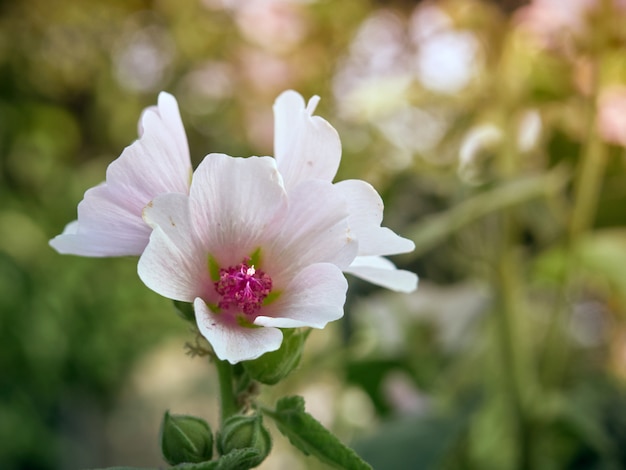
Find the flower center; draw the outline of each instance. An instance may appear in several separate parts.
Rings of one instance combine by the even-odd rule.
[[[242,263],[237,265],[226,268],[221,268],[219,272],[219,280],[214,283],[216,291],[221,297],[218,303],[219,308],[224,310],[235,308],[247,315],[254,315],[261,307],[264,300],[272,290],[272,281],[269,275],[260,270],[256,270],[254,266],[248,264],[249,260],[247,257]]]

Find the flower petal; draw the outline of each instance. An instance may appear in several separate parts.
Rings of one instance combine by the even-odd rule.
[[[191,165],[187,143],[176,100],[168,93],[160,93],[158,107],[146,108],[140,120],[140,138],[124,150],[119,158],[112,162],[107,169],[106,182],[88,190],[78,207],[78,222],[51,241],[51,246],[61,253],[88,256],[111,256],[140,255],[148,241],[150,229],[141,218],[143,207],[157,195],[170,192],[187,193],[191,174]]]
[[[187,194],[192,170],[187,141],[177,105],[174,97],[166,93],[160,93],[158,111],[151,107],[144,111],[141,118],[141,126],[143,133],[139,139],[124,150],[119,158],[110,164],[107,170],[107,183],[113,191],[124,191],[124,200],[130,197],[139,209],[139,215],[146,204],[158,194],[173,192]]]
[[[307,266],[294,277],[280,297],[272,304],[263,308],[263,316],[258,316],[253,323],[260,326],[286,328],[305,327],[324,328],[327,323],[342,318],[348,284],[340,269],[330,263],[321,263]]]
[[[404,292],[413,292],[417,287],[418,278],[416,274],[405,270],[398,270],[392,262],[384,258],[376,256],[358,256],[348,268],[343,271],[375,284],[395,291]]]
[[[285,218],[281,220],[281,225],[270,226],[265,245],[272,263],[272,276],[284,275],[289,279],[307,265],[324,262],[329,262],[342,268],[350,265],[357,253],[358,245],[352,236],[348,223],[348,215],[345,202],[332,184],[321,180],[310,180],[302,183],[289,194],[289,207]]]
[[[359,244],[358,256],[365,256],[374,255],[379,256],[410,252],[415,248],[414,242],[398,235],[388,228],[380,226],[383,218],[383,201],[374,188],[367,182],[360,180],[345,180],[334,184],[346,200],[348,207],[350,228],[354,232]]]
[[[222,317],[218,314],[213,313],[202,299],[197,298],[194,302],[196,321],[201,334],[207,339],[219,359],[228,361],[232,364],[247,360],[255,359],[268,352],[277,350],[281,345],[283,336],[281,331],[276,328],[258,328],[241,326]]]
[[[119,200],[111,194],[109,187],[105,183],[86,191],[84,199],[78,204],[78,220],[72,222],[65,227],[63,233],[50,240],[50,245],[61,254],[70,254],[94,257],[137,255],[142,252],[148,240],[150,233],[150,228],[136,214],[136,209],[130,201]]]
[[[191,302],[197,297],[206,296],[210,298],[210,293],[206,290],[212,285],[207,266],[206,253],[198,245],[193,238],[190,221],[188,196],[177,194],[165,194],[154,199],[145,209],[144,218],[153,228],[150,240],[139,260],[138,267],[139,276],[146,286],[163,296],[176,300]]]
[[[191,205],[191,215],[194,227],[206,250],[214,256],[222,267],[240,263],[244,254],[249,254],[260,246],[260,242],[269,228],[277,223],[276,218],[282,214],[287,204],[287,197],[274,159],[269,157],[236,158],[221,154],[210,154],[203,160],[195,171],[190,191]]]
[[[275,157],[287,189],[293,188],[302,181],[309,179],[322,179],[328,181],[332,181],[338,169],[341,157],[341,144],[339,136],[335,129],[324,119],[312,114],[319,98],[313,97],[306,108],[303,97],[294,91],[290,90],[281,94],[276,100],[274,106],[275,125],[274,136],[274,147]]]

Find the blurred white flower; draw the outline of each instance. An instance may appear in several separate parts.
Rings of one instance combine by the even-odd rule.
[[[426,89],[436,92],[450,94],[457,93],[467,86],[474,77],[481,63],[480,46],[473,33],[455,29],[449,16],[441,9],[433,5],[425,5],[414,10],[410,25],[411,38],[417,48],[415,59],[415,68],[417,77]]]
[[[431,36],[420,45],[416,59],[416,70],[419,80],[428,89],[437,92],[449,94],[454,94],[459,92],[469,84],[476,74],[480,48],[477,40],[473,34],[467,31],[460,31],[450,30],[437,33]]]
[[[124,88],[137,92],[148,92],[161,88],[173,59],[175,46],[170,38],[167,30],[156,26],[149,26],[122,37],[117,48],[113,52],[114,71],[117,80]]]
[[[608,142],[626,147],[626,86],[622,85],[609,87],[602,91],[598,100],[598,129],[601,136]]]
[[[521,152],[527,152],[535,148],[541,135],[542,125],[542,121],[540,113],[535,108],[524,112],[521,117],[519,122],[517,142],[518,148]]]
[[[492,124],[481,124],[471,129],[466,135],[461,145],[459,152],[459,160],[458,173],[460,178],[470,184],[479,184],[483,183],[486,177],[486,167],[494,157],[494,152],[501,143],[503,136],[502,130],[498,127]]]

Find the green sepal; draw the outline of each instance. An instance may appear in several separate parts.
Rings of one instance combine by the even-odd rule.
[[[364,461],[351,449],[346,446],[335,436],[313,417],[305,412],[304,399],[298,395],[280,399],[277,403],[275,411],[269,410],[263,410],[267,415],[273,418],[280,432],[287,437],[292,444],[306,455],[312,455],[322,462],[334,468],[345,470],[372,470],[371,466]]]
[[[182,415],[170,415],[169,411],[166,411],[162,423],[160,440],[162,453],[165,460],[171,465],[175,465],[183,463],[197,463],[207,461],[212,458],[213,448],[213,436],[209,425],[203,420],[194,416]]]
[[[263,426],[262,415],[257,413],[253,415],[235,415],[228,418],[224,423],[222,428],[217,435],[217,448],[219,453],[223,456],[227,456],[234,451],[242,449],[251,448],[255,449],[258,453],[256,460],[252,459],[253,466],[257,466],[266,458],[270,451],[272,446],[271,437],[267,429]]]
[[[216,259],[210,254],[208,254],[207,259],[207,264],[210,277],[212,281],[216,282],[220,280],[220,267]]]
[[[296,368],[299,363],[301,357],[305,342],[311,330],[301,331],[293,329],[283,330],[283,342],[278,350],[266,353],[256,359],[242,362],[242,365],[251,378],[267,385],[274,385],[283,379]]]
[[[258,267],[260,265],[261,261],[261,247],[258,247],[249,257],[249,265]]]
[[[195,313],[193,303],[185,302],[174,300],[173,302],[175,309],[176,313],[183,319],[192,323],[195,324],[196,320],[195,317]]]

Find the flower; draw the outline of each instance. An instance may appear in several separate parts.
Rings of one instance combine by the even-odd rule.
[[[339,188],[322,179],[305,180],[288,191],[277,168],[278,161],[270,157],[235,158],[222,154],[209,154],[193,174],[189,195],[167,194],[158,196],[144,209],[144,219],[153,229],[150,240],[139,261],[138,272],[143,282],[154,291],[171,299],[193,303],[198,327],[219,358],[234,363],[253,359],[279,348],[282,341],[281,328],[307,327],[320,328],[342,316],[347,284],[342,272],[351,264],[357,253],[357,243],[351,234],[349,208]]]
[[[315,96],[305,105],[303,97],[292,90],[283,93],[278,97],[274,105],[275,126],[274,139],[274,150],[277,167],[283,177],[285,186],[288,192],[298,188],[301,184],[312,180],[333,181],[340,163],[341,155],[341,145],[338,133],[327,121],[313,114],[320,97]],[[384,205],[382,199],[371,185],[361,180],[345,180],[334,184],[337,195],[346,201],[349,216],[348,220],[351,232],[358,241],[358,253],[350,265],[344,271],[375,284],[397,291],[408,292],[415,290],[417,283],[417,277],[414,273],[396,269],[394,264],[381,256],[398,254],[412,251],[415,245],[412,241],[399,236],[389,229],[381,226]]]
[[[96,257],[140,255],[148,242],[151,229],[142,219],[142,210],[155,196],[165,193],[187,193],[192,169],[186,137],[175,98],[163,91],[159,96],[158,105],[145,109],[139,121],[139,139],[125,149],[119,158],[112,162],[107,169],[105,182],[87,191],[78,206],[78,220],[67,225],[62,233],[51,240],[50,245],[60,253]]]
[[[601,137],[608,142],[626,147],[626,86],[622,85],[613,85],[601,91],[598,101],[598,127]]]

